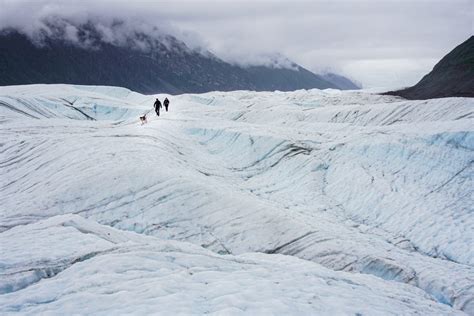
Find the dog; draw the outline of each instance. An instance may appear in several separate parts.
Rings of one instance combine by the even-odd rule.
[[[142,115],[144,116],[140,116],[140,121],[142,126],[143,125],[147,123],[147,121],[146,114]]]

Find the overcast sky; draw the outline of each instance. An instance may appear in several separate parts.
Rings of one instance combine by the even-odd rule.
[[[203,45],[224,60],[245,64],[258,62],[264,55],[278,52],[305,67],[316,72],[329,69],[351,77],[367,87],[396,87],[412,85],[431,69],[439,59],[474,33],[474,0],[349,0],[317,1],[291,0],[284,1],[272,0],[250,1],[236,0],[206,1],[200,0],[150,1],[130,0],[124,1],[92,0],[0,0],[0,27],[13,26],[32,32],[43,17],[54,14],[81,21],[92,17],[105,20],[117,18],[154,24],[181,37],[192,45]]]

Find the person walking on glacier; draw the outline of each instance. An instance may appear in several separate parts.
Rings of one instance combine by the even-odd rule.
[[[160,110],[162,107],[162,105],[158,98],[157,98],[154,104],[155,111],[157,116],[161,115],[160,114]]]
[[[168,107],[170,102],[169,102],[168,98],[165,98],[164,103],[163,102],[166,112],[168,112]]]

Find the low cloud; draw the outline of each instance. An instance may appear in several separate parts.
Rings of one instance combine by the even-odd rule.
[[[242,65],[270,64],[279,67],[292,67],[287,58],[313,71],[335,71],[359,80],[365,87],[380,86],[392,87],[412,85],[428,72],[441,57],[474,33],[472,21],[472,2],[468,0],[401,1],[381,0],[305,1],[301,0],[289,1],[270,0],[266,1],[212,0],[162,1],[143,1],[73,0],[67,1],[41,0],[0,0],[0,28],[13,27],[33,37],[38,35],[38,30],[48,28],[48,18],[59,17],[69,22],[62,36],[73,42],[81,39],[77,31],[77,26],[88,21],[93,21],[105,42],[124,44],[138,32],[150,33],[158,37],[169,34],[183,41],[193,49],[207,49],[224,60]],[[134,44],[138,47],[148,44],[138,41]]]

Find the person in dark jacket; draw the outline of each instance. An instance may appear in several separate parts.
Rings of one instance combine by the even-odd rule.
[[[168,112],[168,107],[170,102],[169,102],[168,98],[165,98],[164,103],[163,102],[166,112]]]
[[[160,114],[160,110],[162,107],[162,105],[158,98],[157,98],[154,104],[155,111],[157,116],[161,115]]]

